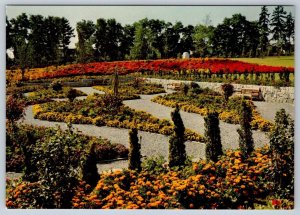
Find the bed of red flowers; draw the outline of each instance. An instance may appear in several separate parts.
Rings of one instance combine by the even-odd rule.
[[[73,76],[82,75],[108,75],[113,73],[117,69],[120,75],[132,73],[151,71],[155,73],[175,73],[183,72],[217,74],[232,74],[255,73],[294,73],[294,67],[279,67],[254,64],[225,59],[203,58],[193,58],[188,60],[178,59],[150,60],[136,61],[127,61],[105,62],[99,62],[84,64],[73,64],[50,70],[44,69],[32,70],[26,74],[30,80]]]

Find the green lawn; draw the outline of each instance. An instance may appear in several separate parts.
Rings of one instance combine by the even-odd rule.
[[[277,66],[294,67],[294,56],[282,56],[278,57],[276,56],[274,57],[256,58],[230,58],[233,60],[237,60],[250,63],[255,63],[263,65]]]

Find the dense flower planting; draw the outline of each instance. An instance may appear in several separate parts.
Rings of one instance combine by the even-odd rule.
[[[253,64],[225,59],[203,58],[194,58],[196,59],[185,60],[177,59],[159,60],[137,61],[102,62],[83,64],[73,64],[71,65],[48,69],[32,69],[26,74],[26,78],[30,80],[49,78],[83,75],[102,75],[113,74],[113,73],[117,67],[120,75],[136,72],[152,71],[158,73],[170,72],[175,74],[186,73],[226,74],[258,73],[284,73],[286,72],[293,73],[295,68],[289,67],[278,67]]]
[[[185,95],[181,92],[177,92],[175,93],[162,96],[153,97],[152,101],[166,106],[175,107],[177,103],[183,110],[189,112],[197,113],[203,116],[207,115],[209,109],[216,110],[219,114],[219,118],[224,121],[228,123],[237,124],[239,123],[239,117],[237,109],[242,100],[238,97],[234,97],[229,99],[227,103],[224,102],[224,98],[216,92],[212,91],[208,89],[204,89],[201,93],[196,94],[191,92]],[[272,123],[262,118],[259,114],[255,109],[253,103],[249,100],[248,102],[251,104],[253,112],[253,119],[251,123],[253,129],[258,129],[264,131],[269,131],[272,127]]]
[[[231,209],[266,208],[270,209],[275,208],[282,208],[289,209],[293,208],[293,199],[278,199],[272,196],[272,185],[270,182],[270,173],[273,168],[271,161],[271,155],[268,146],[255,150],[247,160],[242,161],[240,151],[227,151],[225,155],[216,163],[200,160],[200,161],[189,165],[184,169],[179,171],[167,169],[165,165],[155,166],[160,170],[154,172],[149,170],[138,173],[134,171],[119,171],[102,173],[96,187],[92,190],[88,184],[81,182],[79,186],[74,188],[75,194],[72,200],[72,207],[74,208],[131,209],[136,209],[140,208],[153,209],[175,208],[182,209]],[[8,181],[6,204],[8,208],[40,208],[43,203],[35,200],[42,200],[42,196],[37,195],[37,192],[42,189],[40,183],[35,183]]]
[[[6,129],[6,171],[12,171],[21,172],[24,168],[24,149],[27,147],[33,149],[37,141],[48,135],[54,134],[54,128],[47,128],[38,126],[20,125],[16,127],[11,127],[9,124]],[[86,146],[91,142],[95,143],[95,151],[96,157],[98,162],[105,160],[119,158],[119,157],[126,158],[128,154],[128,149],[124,145],[120,144],[113,144],[109,141],[105,139],[99,138],[95,138],[83,135],[80,135],[80,140],[83,147]]]
[[[103,95],[97,95],[95,96],[89,96],[86,100],[70,102],[52,102],[33,106],[34,117],[42,120],[53,121],[68,122],[76,124],[93,124],[99,126],[107,125],[106,126],[130,129],[135,127],[139,130],[167,135],[170,135],[173,131],[173,126],[171,122],[167,120],[161,120],[143,111],[137,111],[126,106],[122,106],[116,111],[111,112],[108,108],[108,106],[103,103]],[[186,129],[185,136],[187,140],[199,141],[203,141],[203,137],[191,130]]]

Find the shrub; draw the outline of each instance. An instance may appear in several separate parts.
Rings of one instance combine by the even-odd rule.
[[[206,153],[206,158],[207,160],[211,160],[215,162],[217,162],[219,156],[223,154],[221,141],[219,124],[218,113],[216,112],[209,112],[207,116],[207,117],[204,118],[205,122],[205,133]]]
[[[25,103],[20,99],[10,95],[8,95],[6,101],[6,119],[11,123],[12,123],[24,117],[24,115]]]
[[[76,98],[77,94],[77,91],[75,89],[71,88],[69,88],[66,93],[66,97],[68,98],[70,102],[74,102],[72,101]]]
[[[118,97],[118,93],[119,81],[117,69],[115,69],[114,75],[112,83],[113,87],[113,95],[116,97]]]
[[[246,102],[248,101],[243,100],[239,109],[239,114],[240,118],[239,120],[241,128],[237,130],[237,131],[239,135],[239,146],[242,153],[242,157],[245,158],[249,157],[252,152],[254,148],[251,126],[252,116],[252,110],[251,106]]]
[[[138,135],[137,130],[136,128],[132,128],[129,132],[129,146],[130,144],[129,153],[129,162],[128,169],[133,170],[141,171],[141,155],[140,150],[141,146],[139,142],[138,141]]]
[[[186,158],[185,143],[184,145],[185,139],[184,135],[185,131],[185,128],[179,112],[179,108],[176,104],[175,110],[171,113],[171,117],[173,121],[174,125],[174,132],[169,141],[169,167],[181,166],[185,164]]]
[[[182,84],[181,86],[181,90],[184,95],[188,95],[187,94],[189,90],[189,86],[186,84]]]
[[[49,87],[53,90],[57,92],[62,90],[62,86],[61,82],[57,81],[53,81],[50,85]]]
[[[231,97],[234,91],[234,86],[231,84],[222,84],[221,86],[221,90],[222,89],[225,101],[228,102],[230,95]]]
[[[69,208],[70,206],[71,200],[74,194],[74,189],[78,183],[80,168],[80,161],[82,157],[82,151],[79,147],[82,141],[79,135],[75,133],[70,129],[66,132],[62,132],[61,130],[57,130],[55,134],[44,138],[37,142],[37,146],[34,154],[36,158],[36,162],[38,170],[38,175],[39,179],[42,183],[42,185],[46,188],[44,192],[49,199],[53,198],[52,207],[57,208]]]
[[[107,94],[103,95],[100,102],[103,103],[98,105],[104,108],[102,109],[106,112],[115,114],[119,109],[122,105],[122,101],[119,97],[112,94]]]
[[[166,173],[168,171],[166,163],[166,161],[163,156],[157,156],[159,157],[146,158],[145,161],[143,161],[142,165],[143,171],[147,171],[148,172],[152,175],[153,174],[157,174]]]
[[[97,167],[97,159],[95,151],[95,147],[96,143],[94,141],[91,145],[90,149],[85,158],[82,165],[82,180],[86,182],[87,184],[91,185],[92,188],[96,186],[97,183],[100,178]]]
[[[272,176],[274,187],[275,194],[282,198],[286,198],[294,194],[294,189],[294,123],[284,109],[282,109],[276,113],[275,120],[275,125],[273,129],[270,134],[270,147],[272,154],[272,165],[273,167]]]

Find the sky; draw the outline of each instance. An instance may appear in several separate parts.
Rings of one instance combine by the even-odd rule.
[[[174,23],[177,21],[181,21],[185,26],[189,24],[193,25],[204,24],[207,16],[210,18],[212,25],[216,26],[220,23],[222,23],[225,17],[230,17],[236,13],[240,13],[246,17],[250,21],[258,20],[259,14],[261,10],[261,6],[36,6],[7,6],[6,13],[8,19],[14,18],[22,13],[26,13],[28,15],[36,15],[65,17],[70,21],[70,25],[75,29],[76,27],[76,23],[82,20],[90,20],[96,23],[97,18],[103,18],[107,19],[114,18],[123,25],[127,24],[131,24],[143,18],[154,19],[158,19]],[[295,16],[295,8],[292,6],[284,6],[285,11],[290,12]],[[77,41],[77,37],[76,31],[73,31],[76,35],[71,41],[70,47],[74,48]],[[269,13],[271,13],[276,6],[268,6]]]

